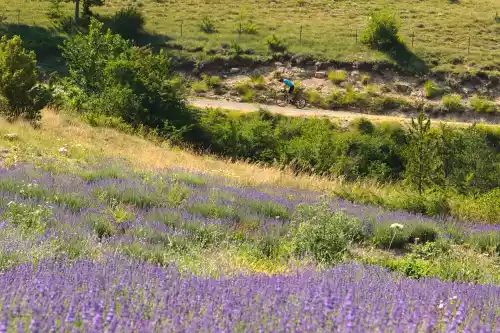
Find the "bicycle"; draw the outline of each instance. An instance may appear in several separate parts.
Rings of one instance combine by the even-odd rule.
[[[287,90],[275,91],[274,96],[275,102],[276,100],[277,105],[283,107],[289,104],[291,104],[295,106],[299,109],[300,109],[304,108],[307,104],[306,100],[303,96],[303,89],[298,88],[290,97],[290,95]]]

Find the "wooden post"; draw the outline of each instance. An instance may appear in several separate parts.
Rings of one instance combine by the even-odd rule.
[[[471,36],[469,35],[468,50],[468,54],[470,54],[471,39]]]
[[[74,20],[76,24],[77,26],[79,22],[79,18],[80,0],[75,0],[75,9]]]
[[[415,32],[413,30],[412,39],[412,49],[414,45]]]
[[[180,23],[180,37],[184,36],[183,35],[183,20],[181,20]]]
[[[301,45],[302,43],[302,35],[303,27],[301,24],[300,28],[300,32],[299,41]]]

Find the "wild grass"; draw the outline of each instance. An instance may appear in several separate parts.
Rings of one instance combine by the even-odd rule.
[[[274,33],[282,40],[291,52],[344,61],[392,61],[388,55],[372,50],[356,41],[356,29],[359,36],[366,26],[369,12],[386,7],[387,3],[381,0],[372,1],[368,3],[359,1],[338,1],[334,3],[328,0],[306,1],[300,7],[296,0],[264,1],[243,4],[234,0],[226,0],[197,2],[194,7],[192,1],[184,0],[167,2],[147,0],[141,3],[146,19],[145,30],[158,36],[167,36],[174,39],[176,43],[188,48],[196,44],[200,51],[210,45],[219,45],[237,39],[245,48],[254,50],[257,54],[266,55],[269,50],[264,38]],[[472,1],[462,1],[458,4],[451,4],[446,1],[418,2],[403,0],[391,4],[391,9],[401,21],[401,27],[399,33],[408,44],[413,39],[411,51],[437,69],[459,71],[470,69],[500,68],[500,60],[497,55],[500,37],[492,10],[499,7],[498,0]],[[27,7],[17,0],[4,0],[0,6],[0,11],[4,9],[13,10],[21,9],[20,23],[45,29],[53,26],[52,20],[44,14],[49,10],[50,2],[46,1],[33,2]],[[124,0],[106,1],[106,6],[94,9],[99,15],[110,16],[128,3]],[[251,33],[237,34],[243,11],[243,22],[252,22]],[[218,33],[204,33],[200,28],[203,18],[210,16],[211,30],[216,29]],[[62,2],[61,7],[62,16],[70,16],[73,12],[73,3]],[[6,13],[8,24],[17,24],[17,12]],[[183,20],[183,35],[181,39],[179,20]],[[36,34],[35,29],[27,29],[26,34]],[[468,53],[468,39],[471,35],[471,47]],[[299,37],[301,24],[303,28],[301,43]]]

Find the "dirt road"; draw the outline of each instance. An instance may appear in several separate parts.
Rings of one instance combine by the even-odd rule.
[[[242,103],[223,100],[200,99],[195,98],[188,101],[191,105],[203,108],[216,108],[246,112],[252,112],[256,111],[261,107],[266,109],[274,113],[278,113],[286,116],[307,117],[325,117],[340,120],[348,121],[355,118],[364,117],[374,122],[385,121],[391,121],[406,122],[410,121],[410,118],[401,116],[392,116],[367,114],[349,111],[335,111],[312,109],[302,109],[300,110],[291,106],[289,107],[281,107],[273,105]],[[457,125],[469,125],[473,123],[469,120],[465,121],[455,120],[433,119],[433,122],[444,122]],[[482,122],[479,118],[476,122]],[[490,124],[494,126],[498,124]]]

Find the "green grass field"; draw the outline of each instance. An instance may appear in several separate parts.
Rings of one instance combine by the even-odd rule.
[[[250,49],[256,54],[267,54],[266,38],[273,33],[284,40],[291,53],[312,55],[316,58],[347,61],[379,61],[390,60],[386,55],[371,50],[356,40],[356,34],[361,35],[371,10],[390,8],[401,21],[402,25],[400,33],[412,52],[436,70],[454,71],[473,70],[500,70],[500,18],[494,14],[500,10],[500,0],[473,0],[451,3],[445,0],[409,1],[385,1],[379,0],[368,2],[361,1],[293,0],[257,0],[243,5],[234,0],[196,1],[192,0],[160,1],[146,1],[134,2],[142,7],[147,17],[147,31],[168,37],[170,41],[198,54],[213,54],[221,49],[221,44],[238,41],[244,49]],[[16,24],[18,20],[17,8],[21,10],[20,23],[48,28],[53,25],[46,14],[50,2],[28,2],[13,0],[4,0],[0,6],[0,11],[6,10],[4,23]],[[120,0],[107,0],[105,6],[95,10],[99,15],[110,15],[129,2]],[[205,16],[212,21],[217,32],[209,34],[202,32],[199,26]],[[257,34],[237,34],[240,21],[245,25],[250,21],[257,29]],[[65,15],[72,15],[73,7],[72,3],[64,3],[62,7]],[[180,20],[183,20],[183,37],[180,37]],[[302,44],[299,37],[301,25],[302,29]]]

